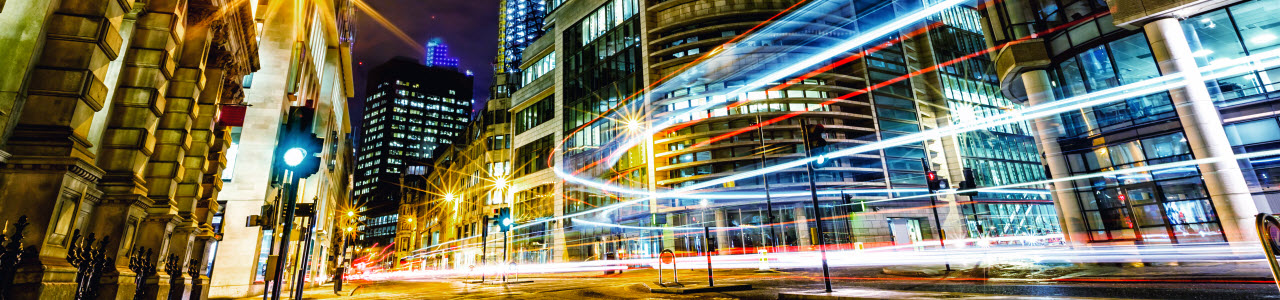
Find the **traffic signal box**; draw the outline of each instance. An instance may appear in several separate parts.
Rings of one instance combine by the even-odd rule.
[[[280,143],[276,149],[276,161],[280,166],[293,172],[295,177],[302,178],[308,177],[318,171],[321,164],[320,155],[323,149],[324,140],[312,134],[315,110],[309,107],[302,106],[290,107],[289,116]],[[295,158],[288,156],[298,155],[297,150],[301,150],[302,159],[295,165],[288,164]],[[289,151],[296,149],[293,153]]]

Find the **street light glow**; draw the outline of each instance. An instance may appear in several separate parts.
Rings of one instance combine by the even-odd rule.
[[[284,157],[283,157],[286,164],[291,167],[296,166],[301,163],[306,156],[308,152],[304,149],[294,147],[296,148],[291,148],[285,152]]]

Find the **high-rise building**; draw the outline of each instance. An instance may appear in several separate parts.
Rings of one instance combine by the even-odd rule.
[[[437,37],[430,39],[425,48],[425,55],[423,63],[429,67],[435,67],[457,69],[459,60],[449,54],[448,47],[442,39]]]
[[[363,244],[387,246],[393,242],[399,220],[398,212],[401,177],[407,174],[424,174],[431,164],[437,148],[448,147],[461,139],[471,116],[473,77],[451,68],[425,66],[410,58],[397,57],[372,69],[368,76],[361,141],[358,148],[353,196],[363,203],[361,216],[365,219],[361,229]]]
[[[1053,196],[1064,234],[1071,243],[1138,243],[1142,244],[1249,241],[1257,238],[1253,216],[1259,212],[1275,212],[1280,206],[1280,197],[1273,179],[1279,157],[1270,151],[1280,146],[1280,127],[1271,111],[1277,103],[1276,86],[1280,73],[1275,64],[1266,64],[1280,45],[1280,27],[1275,27],[1276,0],[1236,1],[1182,1],[1156,7],[1137,1],[1037,1],[1016,0],[994,2],[983,9],[988,44],[999,48],[992,54],[1002,93],[1030,108],[1057,109],[1052,116],[1035,119],[1034,132],[1053,180]],[[1201,74],[1205,80],[1163,84],[1158,80],[1174,74]],[[1116,97],[1102,97],[1108,93],[1152,86],[1168,88]],[[1231,70],[1222,66],[1247,66],[1251,68]]]

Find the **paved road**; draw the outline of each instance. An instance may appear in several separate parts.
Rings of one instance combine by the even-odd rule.
[[[534,282],[504,285],[467,284],[460,279],[432,278],[404,279],[367,282],[353,296],[342,299],[667,299],[776,299],[779,292],[798,292],[819,290],[823,287],[814,270],[792,270],[776,273],[758,273],[747,270],[717,271],[716,284],[744,283],[753,285],[755,290],[685,295],[652,294],[644,285],[656,281],[656,270],[633,270],[623,274],[607,275],[596,273],[551,274],[530,276]],[[889,298],[936,299],[946,298],[977,299],[1077,298],[1172,299],[1200,299],[1215,300],[1238,299],[1280,299],[1280,293],[1272,282],[1222,282],[1218,283],[1168,282],[1126,279],[1091,282],[1012,282],[950,277],[946,278],[921,278],[886,276],[876,268],[841,270],[833,281],[836,290],[850,291],[862,295]],[[705,271],[691,270],[680,273],[685,281],[705,282]]]

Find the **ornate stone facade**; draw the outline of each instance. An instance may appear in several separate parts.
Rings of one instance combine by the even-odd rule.
[[[243,103],[239,87],[243,76],[259,69],[254,19],[248,6],[222,0],[35,1],[0,11],[0,38],[7,46],[0,53],[0,62],[7,71],[0,78],[0,221],[14,222],[23,215],[33,224],[26,229],[26,243],[32,251],[32,262],[23,267],[16,282],[17,299],[72,299],[76,269],[66,261],[67,251],[73,231],[93,233],[107,241],[102,258],[115,260],[115,267],[106,269],[96,287],[99,299],[131,299],[140,290],[144,299],[201,299],[206,297],[208,276],[189,274],[205,274],[206,248],[215,238],[212,216],[220,210],[216,200],[228,137],[218,116],[223,105]],[[144,288],[135,289],[135,273],[129,269],[130,250],[139,247],[153,249],[151,260],[161,266],[174,254],[183,271],[170,274],[161,267],[143,280]],[[185,272],[190,262],[197,263],[198,272]]]

